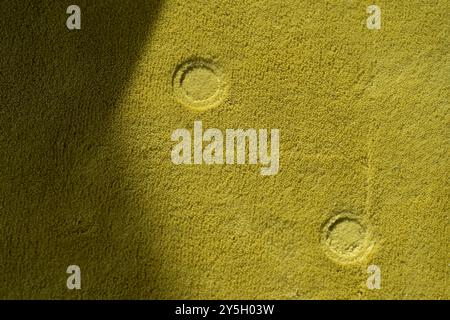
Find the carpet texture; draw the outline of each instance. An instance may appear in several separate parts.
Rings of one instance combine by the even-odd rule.
[[[0,299],[99,299],[122,298],[151,299],[449,299],[450,97],[450,1],[444,0],[375,1],[381,10],[381,30],[369,30],[366,25],[368,1],[340,0],[143,1],[76,0],[81,10],[81,30],[66,29],[68,1],[17,1],[0,2],[0,79]],[[262,176],[258,165],[175,165],[171,160],[172,132],[180,127],[193,131],[194,121],[202,121],[203,129],[280,129],[280,167],[275,175]],[[78,265],[81,270],[81,291],[66,288],[68,265]],[[366,283],[370,264],[381,269],[381,289],[370,290]]]

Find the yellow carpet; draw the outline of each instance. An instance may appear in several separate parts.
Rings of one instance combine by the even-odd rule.
[[[108,299],[113,298],[161,299],[236,299],[449,299],[450,97],[450,2],[446,0],[375,1],[381,10],[381,30],[367,29],[367,8],[373,1],[339,0],[144,1],[82,0],[75,2],[81,9],[81,30],[66,29],[68,1],[13,1],[0,3],[0,32],[1,36],[0,85],[0,298]],[[280,162],[277,174],[261,176],[260,165],[176,165],[171,161],[172,132],[180,127],[193,131],[194,121],[201,121],[204,129],[280,129]],[[81,291],[66,288],[68,265],[78,265],[81,270]],[[367,288],[368,266],[375,265],[381,270],[381,289]]]

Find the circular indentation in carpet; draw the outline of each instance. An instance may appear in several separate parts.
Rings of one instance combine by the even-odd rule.
[[[206,110],[217,106],[222,102],[226,92],[226,83],[222,72],[218,66],[212,60],[198,59],[192,59],[179,65],[176,70],[173,77],[172,84],[175,96],[180,103],[190,108],[197,110]]]
[[[350,263],[356,261],[366,255],[371,247],[370,238],[370,233],[365,225],[359,217],[349,213],[344,213],[333,217],[326,223],[322,231],[322,242],[328,255],[334,260],[344,263]]]

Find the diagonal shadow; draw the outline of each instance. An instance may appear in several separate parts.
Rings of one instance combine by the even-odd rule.
[[[124,200],[128,195],[123,185],[120,166],[115,164],[111,145],[115,142],[107,139],[111,119],[116,105],[140,55],[142,46],[149,38],[161,8],[162,0],[130,0],[125,1],[103,0],[92,1],[80,0],[75,2],[81,9],[81,30],[69,31],[66,27],[66,8],[73,3],[68,1],[17,1],[0,3],[0,79],[0,149],[0,226],[2,231],[0,249],[0,298],[101,298],[140,297],[145,287],[132,285],[143,279],[134,271],[129,269],[140,265],[129,261],[139,249],[136,244],[130,244],[126,250],[116,251],[113,237],[118,227],[111,224],[110,217],[114,212],[127,212],[137,208],[129,208]],[[82,268],[84,290],[68,291],[65,285],[67,277],[65,270],[69,264],[78,264]],[[123,232],[132,232],[132,226],[123,225]]]

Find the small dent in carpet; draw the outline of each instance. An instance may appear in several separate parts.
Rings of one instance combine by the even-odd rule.
[[[351,263],[359,261],[367,255],[371,250],[373,246],[371,239],[370,232],[361,218],[350,213],[341,213],[331,218],[323,227],[321,235],[322,244],[328,256],[334,261],[342,263]]]
[[[180,103],[189,108],[200,111],[216,107],[222,102],[226,94],[227,88],[227,82],[219,66],[214,61],[201,58],[195,58],[187,61],[181,64],[176,68],[172,81],[172,85],[175,97]]]

